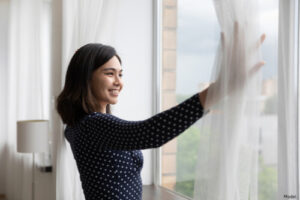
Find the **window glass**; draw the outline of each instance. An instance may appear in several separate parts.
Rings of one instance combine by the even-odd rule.
[[[209,83],[214,63],[215,55],[219,41],[220,31],[212,1],[176,0],[162,0],[162,11],[163,15],[162,24],[162,39],[163,43],[162,48],[162,57],[163,61],[162,72],[162,110],[166,110],[207,87]],[[261,98],[261,116],[260,139],[258,189],[259,195],[259,200],[272,200],[276,198],[277,186],[277,112],[276,108],[277,96],[277,54],[278,22],[278,0],[266,0],[260,1],[261,7],[261,31],[267,34],[267,38],[262,47],[263,57],[267,64],[263,68],[263,77]],[[178,137],[163,146],[161,160],[162,165],[161,174],[162,186],[192,198],[194,189],[194,185],[195,169],[197,160],[199,144],[206,139],[202,136],[199,127],[199,123],[200,120]]]

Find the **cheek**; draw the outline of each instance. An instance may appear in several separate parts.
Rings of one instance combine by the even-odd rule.
[[[106,98],[109,94],[109,90],[112,86],[113,85],[113,81],[110,81],[112,80],[108,78],[104,78],[102,79],[97,81],[97,87],[96,85],[97,91],[97,96],[100,98]]]
[[[105,83],[104,85],[103,80],[95,79],[92,81],[92,85],[91,89],[92,87],[92,93],[93,91],[94,95],[98,97],[101,96],[101,95],[105,89]]]

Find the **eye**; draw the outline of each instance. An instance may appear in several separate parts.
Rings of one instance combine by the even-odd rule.
[[[121,77],[123,77],[123,74],[118,75]]]
[[[110,73],[106,73],[106,75],[113,75],[113,73],[111,71]]]

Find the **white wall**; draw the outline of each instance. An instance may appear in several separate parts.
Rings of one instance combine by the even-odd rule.
[[[148,118],[152,115],[152,68],[153,64],[152,59],[152,1],[146,0],[129,0],[125,1],[120,1],[119,9],[116,13],[119,20],[116,27],[116,40],[114,46],[117,50],[123,61],[124,77],[124,87],[119,99],[119,103],[113,107],[113,113],[119,117],[128,120],[140,120]],[[0,59],[7,59],[8,23],[8,6],[6,10],[1,8],[0,13]],[[37,180],[38,184],[36,193],[36,197],[46,199],[47,191],[54,191],[48,188],[53,187],[51,184],[51,175],[37,172]],[[142,173],[143,184],[153,184],[152,173],[152,150],[143,150],[144,158],[144,165]],[[1,105],[5,105],[5,98],[0,98],[0,127],[1,123],[5,123],[5,107]],[[1,164],[5,164],[5,162],[0,162],[0,193],[4,190],[2,180],[4,180],[3,167]],[[5,76],[0,76],[0,91],[6,94],[6,81]],[[6,75],[7,65],[0,65],[0,75]],[[3,146],[1,138],[5,135],[5,130],[0,129],[0,153]],[[0,1],[0,8],[4,7],[1,5],[8,5],[8,0]],[[3,159],[0,154],[1,161]]]
[[[116,40],[114,46],[120,55],[122,60],[124,73],[123,74],[124,87],[119,97],[119,101],[113,108],[113,114],[125,120],[142,120],[148,118],[152,115],[152,87],[153,83],[152,78],[152,69],[153,65],[152,56],[153,25],[152,6],[152,1],[146,0],[128,0],[124,1],[119,1],[120,4],[118,12],[116,12],[118,20],[116,28]],[[144,160],[144,166],[142,172],[142,176],[143,184],[153,184],[152,171],[152,150],[143,150]]]

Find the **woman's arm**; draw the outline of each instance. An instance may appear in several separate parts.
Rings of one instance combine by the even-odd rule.
[[[216,104],[219,100],[222,100],[220,99],[223,97],[217,96],[221,94],[215,93],[214,93],[214,97],[209,99],[209,101],[207,101],[207,97],[209,92],[213,92],[216,88],[216,84],[214,83],[210,84],[206,89],[199,93],[199,102],[200,100],[202,107],[203,105],[203,110],[205,111],[209,110],[211,106]]]
[[[157,114],[148,119],[140,121],[126,121],[110,114],[94,113],[88,116],[80,122],[80,128],[81,132],[77,134],[75,139],[95,148],[100,149],[123,150],[129,150],[153,148],[159,147],[169,141],[183,132],[203,116],[203,108],[199,99],[199,92],[183,102],[167,110]]]
[[[203,107],[204,110],[207,110],[208,109],[206,105],[205,107],[206,103],[206,99],[209,87],[207,88],[201,92],[199,94],[198,92],[199,100],[200,102]]]

